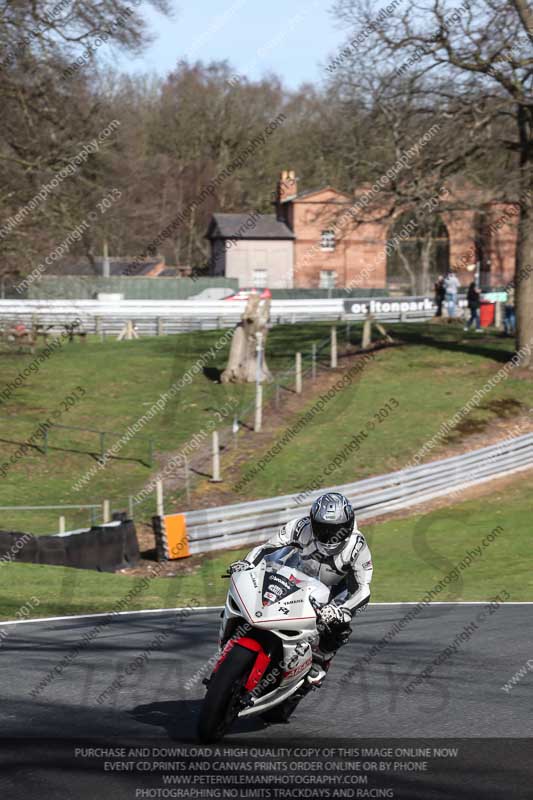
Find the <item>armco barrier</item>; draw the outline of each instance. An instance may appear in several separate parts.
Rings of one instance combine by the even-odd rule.
[[[170,333],[193,330],[231,327],[238,323],[246,305],[245,301],[159,300],[127,300],[117,301],[79,300],[18,300],[0,299],[0,320],[2,324],[23,322],[29,326],[34,321],[53,327],[58,333],[66,323],[79,318],[83,330],[92,333],[119,334],[127,321],[133,321],[140,335],[157,335],[161,332]],[[433,298],[425,296],[416,297],[338,299],[272,300],[270,313],[272,324],[311,321],[364,320],[368,308],[377,320],[393,322],[416,322],[434,317],[435,309]],[[461,297],[460,306],[467,302]]]
[[[282,525],[294,517],[306,514],[314,498],[326,491],[341,491],[352,501],[358,520],[363,521],[392,512],[405,509],[448,494],[453,489],[462,489],[527,469],[533,469],[533,434],[527,434],[464,454],[352,483],[302,494],[297,494],[185,513],[190,554],[194,554],[237,547],[264,541]]]
[[[134,525],[131,520],[117,520],[110,523],[87,530],[52,536],[35,536],[20,533],[0,531],[0,561],[44,564],[110,572],[127,567],[135,566],[139,559],[139,549]]]

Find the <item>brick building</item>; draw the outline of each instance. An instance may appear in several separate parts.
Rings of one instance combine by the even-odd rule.
[[[211,274],[239,278],[240,285],[276,288],[388,288],[394,291],[413,291],[413,281],[405,268],[406,261],[412,271],[419,269],[418,240],[405,221],[405,216],[384,220],[386,207],[376,208],[374,202],[365,222],[353,224],[349,211],[369,187],[361,187],[356,197],[343,193],[330,186],[300,193],[295,172],[282,172],[274,196],[275,215],[262,215],[255,212],[247,214],[215,214],[206,235],[211,241]],[[502,286],[514,276],[517,230],[517,205],[495,203],[479,190],[457,184],[448,190],[447,205],[468,204],[467,210],[445,212],[439,219],[432,260],[431,278],[453,266],[463,286],[472,280],[472,266],[480,264],[482,286]]]

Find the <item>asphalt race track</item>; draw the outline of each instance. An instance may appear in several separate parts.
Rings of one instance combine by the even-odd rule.
[[[105,623],[97,636],[90,636],[102,617],[19,624],[5,628],[8,633],[1,648],[2,681],[0,779],[0,798],[136,797],[127,776],[71,761],[75,742],[97,742],[113,746],[146,742],[156,746],[195,742],[195,722],[204,689],[201,683],[206,662],[216,654],[219,611],[191,613],[177,622],[176,612],[103,617]],[[278,746],[282,740],[303,745],[334,740],[411,739],[420,747],[430,739],[493,738],[482,751],[470,755],[469,770],[477,757],[477,781],[490,780],[480,797],[531,797],[531,775],[522,774],[533,762],[531,671],[508,692],[501,688],[533,655],[531,632],[532,604],[504,604],[491,611],[484,604],[436,605],[427,607],[365,663],[365,656],[413,606],[406,605],[373,605],[355,621],[351,642],[338,653],[324,686],[304,699],[289,725],[265,726],[261,721],[243,720],[225,740],[225,745]],[[415,783],[403,797],[472,797],[472,784],[467,785],[459,767],[450,763],[438,779],[450,781],[449,792],[417,792]],[[456,651],[444,658],[431,677],[406,694],[404,687],[455,640]],[[90,641],[69,663],[53,671],[85,634]],[[509,793],[497,794],[495,781],[504,774]],[[512,748],[516,739],[522,739],[520,757]],[[114,680],[119,686],[97,701]],[[54,677],[45,687],[40,683],[48,673]],[[528,793],[522,794],[522,781],[529,779]],[[159,648],[152,649],[159,633]],[[152,647],[148,660],[142,654]],[[402,779],[416,781],[417,775]]]

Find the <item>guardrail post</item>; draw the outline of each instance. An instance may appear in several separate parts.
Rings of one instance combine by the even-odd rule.
[[[103,522],[106,523],[111,521],[110,508],[110,501],[108,500],[104,500],[102,504],[102,512]]]
[[[212,438],[212,447],[213,469],[213,474],[211,482],[221,482],[220,469],[220,454],[219,437],[217,431],[213,431]]]
[[[156,481],[156,514],[160,517],[164,516],[164,504],[163,487],[163,483],[160,479]]]
[[[337,351],[337,330],[336,326],[331,326],[331,363],[330,365],[332,369],[336,369],[338,364]]]
[[[302,391],[302,356],[301,352],[296,352],[295,377],[295,385],[296,393],[301,395]]]
[[[59,519],[59,534],[64,534],[66,529],[65,524],[65,516],[60,516]]]

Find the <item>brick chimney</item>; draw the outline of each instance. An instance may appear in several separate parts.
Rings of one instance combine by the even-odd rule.
[[[294,171],[283,171],[278,182],[277,191],[277,199],[278,203],[283,203],[294,198],[298,193],[298,179],[297,179]]]

